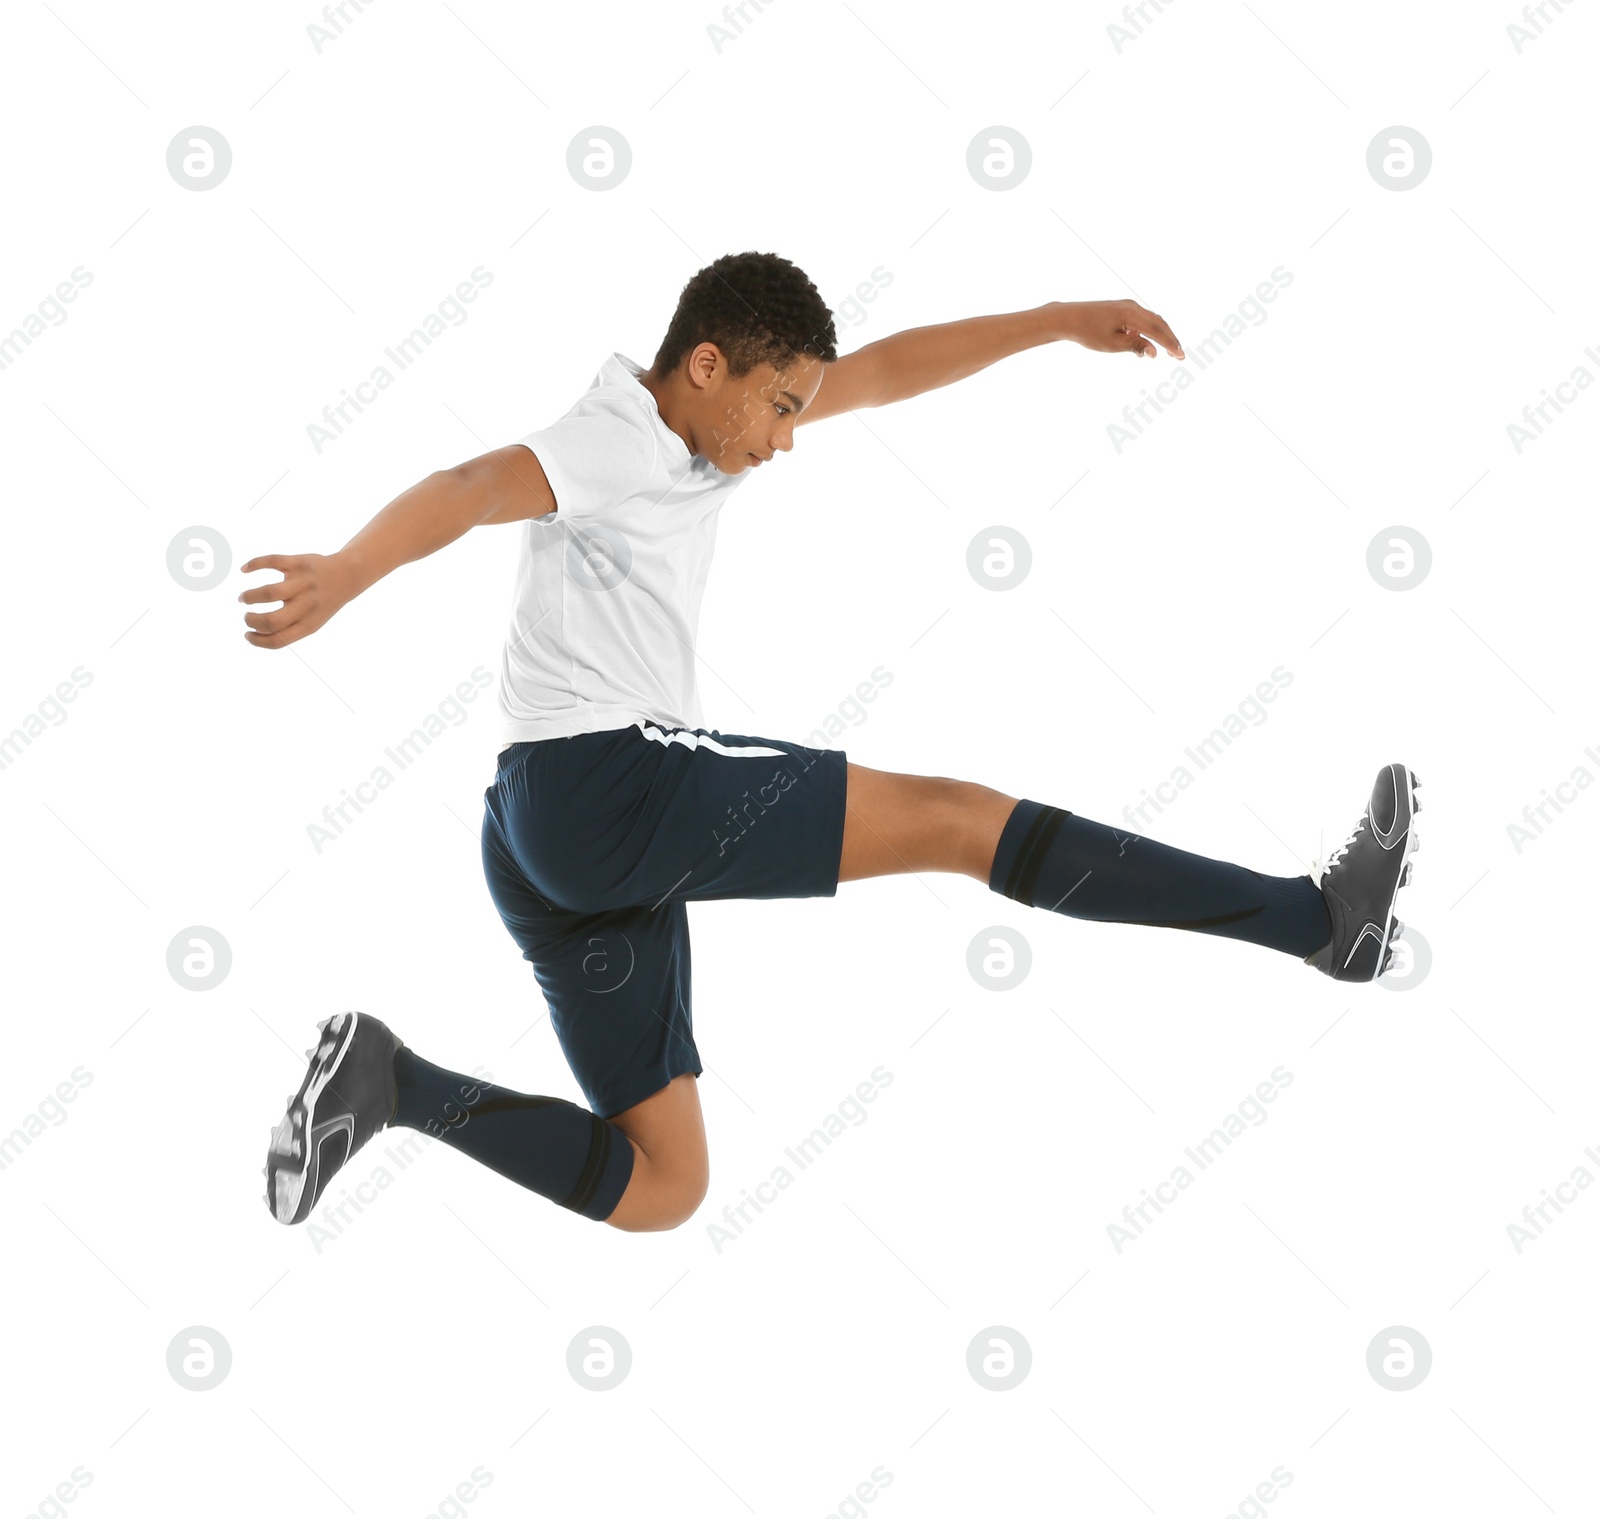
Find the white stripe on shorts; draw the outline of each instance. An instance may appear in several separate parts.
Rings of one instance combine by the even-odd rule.
[[[664,744],[678,743],[690,749],[700,748],[731,757],[787,757],[785,751],[767,746],[753,744],[729,745],[709,736],[685,730],[678,730],[670,733],[653,724],[648,724],[641,720],[637,725],[644,738]]]

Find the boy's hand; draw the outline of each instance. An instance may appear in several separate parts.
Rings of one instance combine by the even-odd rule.
[[[1094,351],[1107,352],[1131,351],[1141,356],[1157,357],[1157,350],[1149,339],[1153,338],[1163,346],[1171,357],[1181,359],[1185,357],[1181,344],[1162,317],[1129,300],[1098,302],[1056,302],[1062,318],[1064,337]]]
[[[246,613],[243,617],[251,630],[244,635],[254,646],[275,649],[297,641],[317,630],[362,589],[349,565],[339,555],[262,555],[240,566],[240,573],[269,569],[284,572],[280,581],[246,589],[237,598],[245,603],[282,601],[282,607],[268,613]]]

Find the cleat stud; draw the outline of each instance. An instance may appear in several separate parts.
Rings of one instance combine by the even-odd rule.
[[[1413,862],[1408,861],[1405,865],[1400,880],[1400,886],[1404,887],[1410,884],[1414,867]]]

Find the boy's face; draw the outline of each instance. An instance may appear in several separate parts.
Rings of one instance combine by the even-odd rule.
[[[794,428],[801,411],[813,401],[823,381],[825,364],[811,355],[801,355],[782,371],[769,364],[759,365],[743,376],[733,377],[728,372],[727,362],[715,345],[707,344],[690,356],[690,373],[701,382],[694,389],[696,415],[689,421],[699,452],[724,473],[737,474],[760,467],[780,450],[792,449]]]

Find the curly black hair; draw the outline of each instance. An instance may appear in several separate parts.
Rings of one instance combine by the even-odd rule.
[[[783,371],[802,353],[832,364],[838,357],[833,315],[807,274],[778,254],[749,251],[724,255],[695,274],[683,288],[675,313],[654,360],[654,373],[667,376],[700,342],[713,342],[727,358],[731,377],[741,377],[763,363]]]

